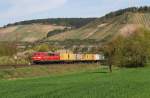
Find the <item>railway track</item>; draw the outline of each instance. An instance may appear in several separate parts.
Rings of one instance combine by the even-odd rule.
[[[32,64],[31,65],[25,64],[17,64],[9,65],[11,64],[5,65],[0,65],[0,69],[4,69],[13,68],[20,68],[29,67],[33,67],[36,66],[34,67],[39,66],[60,66],[69,65],[73,65],[78,64],[76,65],[83,64],[87,64],[85,65],[90,64],[102,64],[99,62],[77,62],[79,63],[71,62],[64,62],[62,63],[46,63]]]

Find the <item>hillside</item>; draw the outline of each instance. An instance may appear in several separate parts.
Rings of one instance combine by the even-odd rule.
[[[143,10],[146,8],[142,7],[144,8],[130,8],[122,10],[108,14],[105,16],[101,18],[97,19],[94,21],[83,27],[76,30],[74,30],[70,32],[66,32],[53,36],[49,37],[48,41],[49,40],[58,40],[75,39],[82,39],[80,40],[89,39],[94,39],[101,42],[106,42],[110,40],[119,34],[123,34],[121,35],[126,36],[134,31],[138,28],[143,26],[149,29],[150,29],[150,11],[148,10]]]
[[[41,19],[25,21],[17,22],[13,24],[9,24],[5,26],[2,28],[0,28],[0,41],[15,41],[17,39],[18,41],[22,41],[33,42],[41,39],[46,37],[49,31],[50,32],[56,30],[62,30],[68,27],[71,28],[75,28],[73,29],[81,27],[94,20],[96,19],[94,18],[57,18],[55,19]],[[54,33],[53,35],[55,35]]]
[[[51,25],[35,24],[31,24],[29,25],[22,25],[10,26],[6,28],[1,28],[0,31],[0,41],[15,41],[16,39],[20,41],[24,41],[31,42],[38,40],[46,36],[47,34],[47,32],[57,29],[62,29],[66,27],[62,26],[57,26]]]
[[[0,29],[0,41],[13,41],[17,38],[14,36],[18,35],[17,37],[19,41],[26,41],[31,42],[39,40],[44,41],[64,41],[69,39],[76,40],[89,40],[93,39],[99,42],[104,43],[102,42],[107,42],[114,38],[119,34],[122,34],[123,36],[127,36],[138,28],[143,26],[148,28],[149,30],[150,26],[150,7],[142,7],[138,8],[134,7],[132,8],[122,9],[115,12],[112,12],[100,18],[74,18],[66,19],[68,18],[48,19],[34,20],[18,22],[13,24],[9,24],[3,28]],[[71,27],[73,29],[69,30],[65,30],[63,29],[67,27]],[[49,34],[47,33],[50,32]],[[51,35],[49,36],[46,35]]]

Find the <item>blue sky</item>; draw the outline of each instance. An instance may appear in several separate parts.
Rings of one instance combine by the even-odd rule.
[[[145,5],[150,6],[150,0],[0,0],[0,26],[6,25],[6,24],[15,22],[25,20],[48,18],[68,17],[100,17],[111,11],[114,11],[120,9],[126,8],[130,6],[141,6]]]

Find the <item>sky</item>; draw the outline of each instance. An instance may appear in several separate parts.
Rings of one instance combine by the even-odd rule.
[[[129,7],[138,6],[146,6],[144,5],[150,6],[150,0],[0,0],[0,26],[7,25],[5,24],[26,20],[38,19],[49,18],[61,18],[80,17],[100,17],[112,11],[116,11],[116,10],[125,8]]]

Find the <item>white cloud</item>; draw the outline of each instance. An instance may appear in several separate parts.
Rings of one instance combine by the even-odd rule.
[[[7,19],[5,18],[15,17],[17,18],[18,17],[31,15],[33,14],[42,12],[51,10],[52,9],[57,8],[65,4],[67,0],[6,0],[3,2],[2,3],[7,3],[11,6],[4,12],[5,11],[1,12],[0,13],[0,18],[4,18]],[[0,2],[1,3],[1,0]]]

